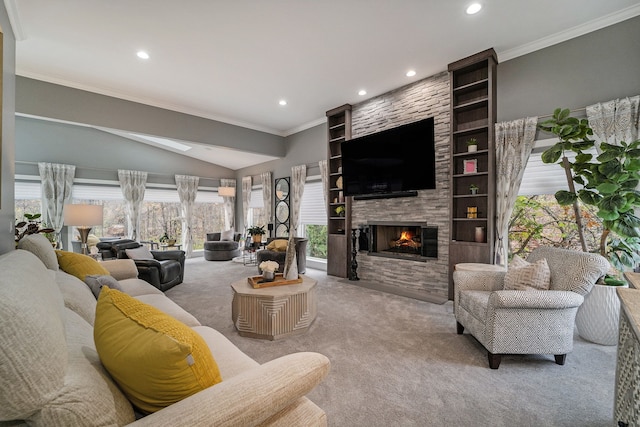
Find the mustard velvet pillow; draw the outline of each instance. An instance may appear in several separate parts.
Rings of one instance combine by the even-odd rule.
[[[109,275],[109,271],[105,268],[97,261],[89,256],[67,251],[55,250],[60,269],[67,273],[77,277],[84,282],[86,275]]]
[[[276,239],[272,241],[267,245],[266,249],[280,252],[284,252],[287,250],[288,242],[287,240],[281,239]]]
[[[150,414],[222,381],[218,367],[204,339],[189,327],[171,316],[120,291],[103,286],[97,302],[94,330],[94,339],[97,351],[102,363],[132,403],[141,410]]]

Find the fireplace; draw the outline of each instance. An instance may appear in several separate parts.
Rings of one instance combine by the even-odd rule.
[[[425,223],[415,222],[394,222],[381,222],[369,223],[365,226],[365,234],[368,238],[368,242],[360,242],[360,250],[368,249],[368,255],[396,258],[401,258],[420,261],[428,259],[435,259],[438,255],[438,226],[429,226]]]

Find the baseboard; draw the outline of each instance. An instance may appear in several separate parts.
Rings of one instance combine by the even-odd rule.
[[[438,304],[443,304],[449,300],[446,298],[425,295],[418,292],[404,289],[400,289],[394,286],[387,285],[370,281],[341,279],[340,282],[342,283],[359,286],[365,288],[383,292],[427,302]]]

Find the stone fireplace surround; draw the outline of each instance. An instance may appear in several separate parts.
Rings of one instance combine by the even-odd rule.
[[[352,106],[352,134],[353,138],[429,117],[434,117],[436,160],[436,190],[419,190],[417,196],[388,199],[352,200],[351,209],[352,227],[357,228],[361,225],[380,223],[417,223],[437,227],[437,258],[424,257],[418,260],[402,257],[383,257],[363,251],[357,252],[358,274],[360,281],[345,281],[352,284],[394,294],[436,303],[445,303],[448,299],[449,276],[448,271],[450,201],[449,86],[449,72],[443,72]],[[415,161],[419,162],[418,150]]]

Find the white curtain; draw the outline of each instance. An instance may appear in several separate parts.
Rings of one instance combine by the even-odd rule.
[[[119,181],[124,198],[127,212],[128,238],[135,240],[140,240],[140,212],[144,197],[147,178],[147,172],[142,171],[124,170],[118,170]]]
[[[225,230],[233,229],[235,226],[235,196],[222,196],[223,200],[224,213],[225,217]],[[220,187],[229,187],[236,188],[236,179],[220,179]]]
[[[199,183],[199,177],[195,176],[179,175],[174,175],[181,204],[182,234],[181,232],[182,240],[181,238],[182,247],[186,254],[186,257],[190,257],[193,252],[193,237],[192,233],[193,211]]]
[[[273,190],[273,185],[272,176],[271,172],[263,172],[261,175],[261,179],[263,190],[263,207],[266,214],[268,224],[274,224],[274,220],[272,212]]]
[[[56,241],[61,242],[60,233],[64,223],[64,218],[63,213],[65,204],[69,204],[72,199],[73,182],[76,168],[75,165],[58,164],[39,162],[38,167],[41,180],[43,213],[42,217],[43,223],[55,230]]]
[[[290,225],[289,236],[293,237],[297,236],[297,231],[300,215],[300,207],[304,191],[304,187],[306,179],[306,165],[292,166],[290,209]]]
[[[328,160],[324,159],[319,161],[319,165],[322,183],[325,207],[328,211],[328,197],[329,181]]]
[[[638,111],[640,96],[636,96],[623,98],[595,104],[586,107],[587,118],[590,126],[594,132],[594,139],[596,142],[596,149],[600,152],[599,147],[601,142],[605,142],[613,145],[619,145],[620,141],[624,141],[629,143],[638,139],[638,131],[640,127],[640,119]]]
[[[252,178],[249,176],[242,178],[242,193],[243,211],[243,215],[245,227],[245,231],[249,226],[249,220],[248,216],[249,212],[249,203],[251,199]]]
[[[495,264],[507,265],[508,243],[508,225],[525,169],[530,155],[533,148],[537,126],[537,117],[527,117],[529,118],[495,124],[496,175],[496,221]]]

